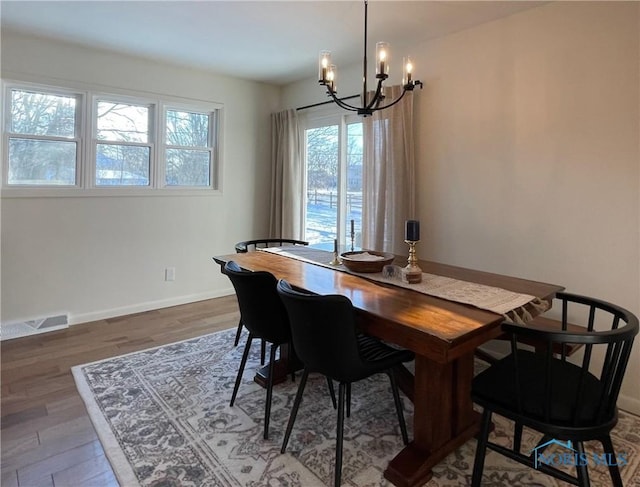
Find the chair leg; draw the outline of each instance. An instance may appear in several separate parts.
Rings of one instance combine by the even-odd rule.
[[[296,365],[294,363],[293,357],[295,357],[295,353],[293,351],[293,343],[289,341],[288,345],[289,349],[289,358],[287,361],[290,373],[291,373],[291,382],[295,382],[296,369]],[[282,348],[280,354],[282,357]]]
[[[304,390],[309,373],[307,369],[305,368],[302,375],[296,396],[294,402],[290,415],[282,445],[281,449],[281,453],[285,453],[286,447],[288,443],[292,430]]]
[[[350,417],[351,407],[351,383],[347,383],[346,386],[346,417]]]
[[[392,392],[393,396],[398,419],[404,444],[406,445],[409,443],[405,419],[403,413],[403,408],[394,374],[391,369],[387,374],[390,380]]]
[[[268,433],[269,427],[273,385],[274,367],[276,352],[278,345],[272,343],[270,351],[270,355],[269,374],[267,386],[267,394],[265,407],[264,430],[264,439],[268,439]]]
[[[604,451],[608,458],[609,458],[613,461],[615,458],[616,463],[612,463],[608,466],[611,478],[612,478],[612,485],[615,487],[623,487],[623,483],[621,477],[618,465],[617,466],[617,459],[611,439],[609,435],[601,439]]]
[[[513,451],[520,454],[523,428],[522,424],[518,423],[516,423],[514,427]]]
[[[586,461],[583,465],[579,462],[576,462],[577,479],[580,487],[590,487],[590,483],[589,478],[587,466]],[[578,458],[585,458],[585,454],[584,447],[582,441],[576,441],[575,443],[577,454],[578,452]]]
[[[471,487],[480,487],[481,483],[484,466],[488,438],[490,430],[492,412],[485,408],[483,412],[480,435],[478,437],[472,479]]]
[[[266,348],[266,344],[264,339],[262,339],[261,342],[261,365],[264,365],[265,363]]]
[[[334,409],[337,409],[337,405],[336,400],[335,391],[332,379],[328,377],[326,377],[326,379],[329,391],[333,406]]]
[[[252,334],[249,334],[243,353],[243,354],[233,390],[232,397],[230,402],[230,406],[233,406],[235,401],[246,363],[253,338]]]
[[[234,347],[238,345],[240,339],[243,326],[242,324],[242,320],[240,319],[238,324],[234,342]]]
[[[345,392],[348,391],[348,385],[342,382],[339,384],[338,403],[338,408],[336,438],[336,452],[334,478],[334,487],[339,487],[341,483],[341,473],[342,465],[343,443],[344,416],[345,404]]]

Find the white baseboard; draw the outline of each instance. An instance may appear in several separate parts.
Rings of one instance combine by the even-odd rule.
[[[111,318],[158,309],[180,305],[234,294],[233,288],[227,288],[218,291],[181,296],[162,300],[150,301],[133,305],[116,308],[107,309],[89,313],[69,314],[69,325],[74,325]]]
[[[618,398],[617,404],[619,409],[623,410],[630,413],[640,416],[640,399],[638,399],[627,396],[621,394]]]

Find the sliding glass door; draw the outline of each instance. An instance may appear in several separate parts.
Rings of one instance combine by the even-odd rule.
[[[358,117],[334,115],[321,117],[309,117],[305,134],[305,174],[306,174],[304,227],[306,240],[313,244],[323,244],[328,248],[332,248],[334,238],[338,240],[342,251],[351,249],[352,241],[351,233],[353,228],[353,245],[359,248],[361,237],[362,207],[362,182],[363,138],[362,123]]]

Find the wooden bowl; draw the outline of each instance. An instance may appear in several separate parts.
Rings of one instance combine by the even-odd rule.
[[[341,260],[343,265],[353,272],[364,273],[374,273],[381,272],[384,266],[392,263],[395,257],[394,254],[384,252],[372,251],[353,251],[351,252],[345,252],[340,255]],[[365,253],[382,257],[384,259],[376,260],[358,260],[357,256]]]

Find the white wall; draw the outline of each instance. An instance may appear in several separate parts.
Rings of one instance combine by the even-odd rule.
[[[268,226],[268,186],[263,183],[270,180],[270,113],[278,108],[280,100],[279,88],[216,75],[22,35],[4,30],[2,34],[2,77],[32,81],[43,80],[86,85],[105,89],[113,88],[183,97],[224,104],[223,177],[221,194],[210,196],[78,197],[58,198],[2,198],[1,215],[2,323],[66,312],[74,323],[233,293],[228,280],[222,276],[210,257],[232,252],[235,241],[267,234]],[[169,266],[176,267],[176,281],[164,282],[164,269]]]
[[[423,258],[562,285],[573,292],[594,296],[619,304],[640,315],[640,38],[640,4],[633,2],[555,2],[410,48],[425,88],[416,95],[419,216],[425,228],[418,255]],[[619,405],[640,414],[640,343],[636,343]],[[285,105],[297,106],[324,99],[314,79],[288,86],[284,94]],[[360,80],[356,68],[340,70],[341,95],[356,93]],[[392,46],[397,59],[404,52]]]

